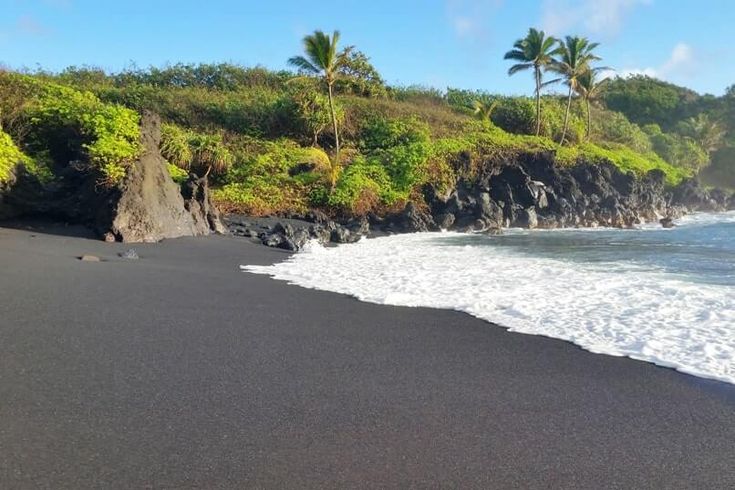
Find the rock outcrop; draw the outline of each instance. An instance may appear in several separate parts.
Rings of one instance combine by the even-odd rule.
[[[299,250],[310,240],[316,240],[323,244],[353,242],[368,234],[405,233],[444,230],[497,234],[507,227],[535,228],[588,227],[600,226],[626,228],[646,222],[660,222],[663,227],[673,227],[673,219],[694,211],[719,211],[735,208],[735,198],[722,191],[703,189],[696,180],[687,180],[672,189],[666,187],[664,174],[656,169],[641,177],[622,172],[612,164],[582,163],[573,167],[556,166],[554,153],[520,155],[515,160],[485,165],[479,177],[471,181],[461,180],[452,188],[442,193],[431,187],[425,188],[422,206],[409,202],[402,211],[383,216],[371,215],[339,224],[317,211],[293,218],[268,218],[228,217],[228,224],[233,235],[249,237],[259,243],[292,251]]]
[[[141,124],[141,132],[144,151],[142,157],[131,166],[119,191],[119,197],[112,207],[111,219],[109,226],[103,221],[97,224],[98,231],[103,234],[110,233],[118,240],[124,242],[154,242],[169,238],[206,235],[213,232],[221,232],[225,230],[214,207],[210,204],[206,180],[192,175],[182,188],[173,181],[168,172],[165,162],[159,153],[160,135],[160,119],[152,113],[144,113]]]
[[[366,218],[355,220],[351,220],[343,224],[339,224],[318,211],[313,211],[305,215],[286,218],[261,218],[233,215],[227,217],[226,221],[231,233],[236,236],[248,238],[255,242],[268,246],[291,251],[301,250],[308,242],[313,240],[325,245],[329,244],[354,243],[370,233],[370,226]]]
[[[593,164],[582,163],[570,168],[558,166],[552,153],[521,155],[517,160],[485,166],[483,174],[474,182],[459,181],[452,191],[441,196],[431,187],[425,193],[435,221],[444,229],[492,231],[505,227],[540,228],[609,226],[625,228],[667,217],[673,218],[694,211],[721,211],[733,207],[732,198],[722,191],[707,191],[694,180],[684,181],[672,190],[666,190],[663,172],[655,170],[640,178],[630,173],[624,173],[610,163]]]
[[[154,242],[169,238],[206,235],[212,233],[223,233],[227,231],[209,198],[207,180],[192,175],[182,187],[173,181],[159,150],[160,138],[160,117],[147,111],[141,118],[141,142],[144,150],[142,156],[131,165],[121,185],[113,187],[98,186],[98,176],[81,165],[69,163],[56,166],[55,177],[51,183],[43,184],[19,167],[13,179],[5,183],[0,192],[0,218],[36,217],[86,225],[108,241],[137,242]]]

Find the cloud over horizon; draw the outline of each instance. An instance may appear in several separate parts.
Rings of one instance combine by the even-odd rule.
[[[562,35],[576,29],[581,29],[584,33],[605,36],[612,36],[618,33],[622,27],[625,18],[634,8],[651,4],[653,0],[544,0],[541,9],[541,27],[551,35]]]
[[[622,69],[619,74],[624,77],[639,75],[644,75],[661,79],[666,79],[671,76],[686,75],[692,73],[695,61],[695,54],[693,49],[688,43],[680,42],[675,45],[667,59],[657,67],[631,68]]]

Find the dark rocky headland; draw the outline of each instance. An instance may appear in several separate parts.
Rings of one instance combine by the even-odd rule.
[[[408,202],[402,212],[334,220],[318,210],[303,215],[263,218],[232,215],[225,219],[233,235],[248,237],[265,245],[298,251],[310,240],[318,240],[321,244],[354,242],[365,236],[446,230],[497,234],[507,227],[523,228],[604,227],[630,228],[643,223],[660,221],[662,226],[669,227],[674,219],[693,212],[718,212],[735,209],[735,195],[719,189],[706,190],[696,179],[688,179],[673,187],[666,187],[663,172],[655,170],[640,178],[631,173],[622,173],[615,165],[582,163],[570,168],[557,166],[553,153],[519,155],[516,159],[485,164],[480,178],[473,182],[462,180],[443,194],[430,187],[425,188],[423,203]]]
[[[431,186],[425,186],[421,200],[409,201],[401,211],[361,216],[329,216],[319,209],[296,215],[262,217],[229,215],[223,221],[210,199],[207,179],[192,174],[181,186],[173,182],[160,153],[160,118],[147,112],[141,122],[142,157],[134,163],[121,185],[110,188],[97,185],[94,176],[69,165],[53,186],[44,186],[18,166],[13,177],[0,191],[0,219],[42,218],[87,226],[106,241],[153,242],[168,238],[230,232],[268,246],[298,251],[312,238],[324,244],[354,242],[365,236],[445,230],[499,234],[505,228],[611,227],[628,228],[646,222],[661,221],[663,226],[671,226],[671,220],[688,213],[706,211],[716,212],[735,209],[735,195],[719,189],[707,190],[696,179],[688,179],[673,187],[666,187],[664,173],[656,169],[641,177],[623,172],[610,163],[595,164],[582,162],[570,167],[558,165],[553,152],[518,154],[515,158],[481,163],[478,177],[472,180],[461,179],[443,193]]]

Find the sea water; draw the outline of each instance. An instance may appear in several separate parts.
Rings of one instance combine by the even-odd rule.
[[[735,213],[690,215],[676,222],[676,228],[666,229],[652,225],[630,230],[604,229],[510,230],[500,236],[443,232],[400,235],[365,240],[329,249],[313,244],[284,262],[269,266],[242,266],[245,271],[264,274],[301,286],[352,295],[363,301],[400,306],[445,308],[461,311],[521,333],[541,335],[570,341],[592,352],[647,361],[698,376],[735,383]]]

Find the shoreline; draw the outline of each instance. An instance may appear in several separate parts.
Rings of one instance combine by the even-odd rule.
[[[397,289],[386,288],[399,296],[395,298],[383,296],[375,286],[352,284],[352,275],[372,266],[370,258],[356,269],[351,268],[351,260],[344,261],[321,277],[311,264],[320,260],[316,259],[296,260],[296,270],[283,267],[240,265],[242,272],[264,275],[269,278],[307,289],[311,289],[345,295],[360,301],[378,305],[417,308],[428,308],[460,312],[513,333],[538,336],[568,342],[588,352],[650,363],[659,367],[671,369],[682,374],[735,386],[735,382],[731,375],[709,372],[701,367],[678,363],[670,358],[663,358],[644,351],[626,350],[624,346],[612,344],[601,347],[598,343],[587,344],[577,336],[578,332],[549,333],[548,329],[535,330],[525,321],[516,317],[502,319],[502,311],[489,315],[485,310],[467,307],[470,301],[467,297],[441,306],[433,306],[443,301],[437,296],[428,301],[424,295],[412,293],[422,287],[420,283],[413,283],[406,291],[405,286],[393,284]],[[650,224],[639,227],[622,229],[607,227],[536,229],[512,228],[506,230],[508,235],[525,235],[539,233],[572,232],[576,233],[621,231],[640,232],[669,231],[674,227],[658,227]],[[392,249],[410,249],[426,240],[468,237],[472,235],[483,236],[481,232],[470,233],[443,230],[436,232],[424,232],[409,234],[404,242],[392,242]],[[703,219],[727,219],[735,216],[735,211],[718,212],[696,212],[684,215],[678,219],[675,227],[684,226],[680,221],[701,223]],[[344,252],[354,260],[360,261],[370,248],[365,242],[393,237],[397,238],[403,234],[383,235],[366,235],[360,241],[365,244],[361,253],[352,254]],[[414,262],[395,264],[379,262],[381,266],[371,272],[381,275],[379,270],[389,270],[394,266],[400,269],[423,268],[420,264]],[[323,266],[329,269],[329,263],[340,260],[340,255],[331,255],[331,260],[321,260]],[[317,248],[333,249],[337,244],[317,244]],[[376,254],[375,247],[386,253],[386,246],[381,248],[376,242],[371,253]],[[473,289],[479,284],[475,281],[471,286],[465,284],[464,290]],[[504,269],[501,274],[514,276],[514,272]],[[630,331],[622,330],[619,334],[630,334]],[[655,335],[648,340],[660,340]],[[643,330],[644,324],[636,324]],[[352,271],[341,275],[344,270]]]
[[[35,231],[0,228],[0,256],[5,269],[0,279],[6,325],[0,328],[0,392],[9,394],[0,405],[0,416],[9,423],[0,436],[0,486],[27,488],[35,485],[60,487],[221,486],[502,486],[607,486],[726,487],[734,484],[732,439],[735,435],[735,386],[699,378],[640,361],[593,354],[565,341],[515,333],[461,312],[369,304],[344,295],[303,288],[238,270],[239,264],[273,264],[291,254],[230,237],[167,240],[159,244],[107,244],[100,241]],[[132,247],[140,254],[140,261],[127,261],[116,256]],[[100,256],[102,263],[82,263],[76,257],[87,253]]]

